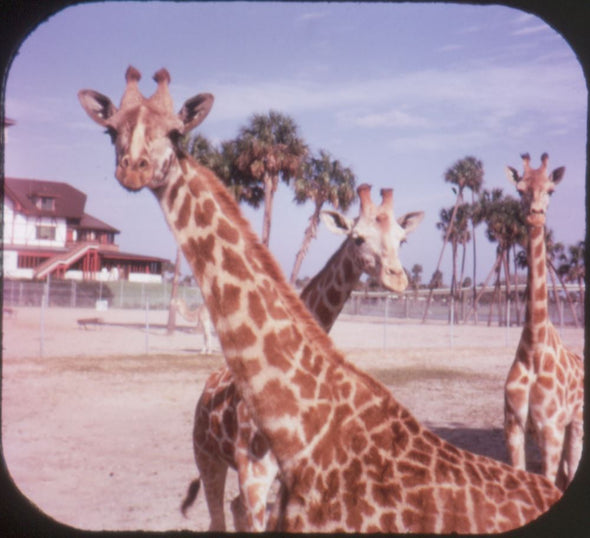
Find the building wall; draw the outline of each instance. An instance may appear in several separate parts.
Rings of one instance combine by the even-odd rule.
[[[17,245],[22,246],[63,248],[66,243],[66,233],[67,227],[65,219],[61,218],[37,217],[28,217],[14,211],[13,202],[7,198],[4,205],[4,228],[3,239],[5,245]],[[38,239],[37,234],[37,230],[39,226],[45,226],[51,228],[55,228],[55,237],[52,239]]]

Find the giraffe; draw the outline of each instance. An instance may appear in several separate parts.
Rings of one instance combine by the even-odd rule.
[[[193,431],[194,456],[201,477],[192,481],[181,506],[183,515],[195,500],[202,479],[211,519],[210,530],[225,531],[223,492],[228,466],[237,470],[241,497],[232,501],[231,505],[236,531],[265,531],[267,518],[267,497],[278,471],[278,464],[269,449],[268,444],[255,425],[246,406],[233,385],[231,374],[226,368],[211,374],[197,403]],[[393,213],[393,189],[381,189],[382,204],[378,206],[371,201],[371,186],[363,183],[357,190],[360,202],[360,214],[354,221],[335,211],[323,211],[320,216],[332,232],[346,235],[346,239],[317,275],[305,287],[300,296],[305,305],[326,332],[330,330],[363,273],[376,278],[382,286],[392,291],[403,291],[407,286],[407,277],[400,264],[397,253],[401,244],[423,219],[423,211],[407,213],[395,220]],[[385,248],[389,243],[393,248]]]
[[[204,120],[214,102],[212,94],[200,94],[187,100],[177,115],[174,111],[169,91],[170,74],[163,68],[156,73],[157,90],[147,99],[139,92],[140,73],[131,66],[126,73],[127,85],[118,109],[107,96],[91,90],[80,90],[78,99],[93,121],[106,128],[115,145],[115,176],[123,187],[133,192],[146,188],[155,195],[168,224],[189,263],[202,292],[237,389],[278,462],[281,475],[281,488],[271,528],[285,532],[498,532],[518,527],[539,517],[560,499],[561,492],[546,478],[455,447],[426,429],[404,408],[382,384],[347,361],[297,297],[271,255],[241,213],[236,201],[215,174],[182,151],[178,139]]]
[[[182,317],[187,321],[201,327],[203,331],[204,341],[204,345],[200,352],[203,354],[210,354],[212,351],[212,328],[211,319],[208,310],[204,304],[199,305],[196,309],[190,310],[185,302],[180,298],[176,297],[171,300],[171,304]]]
[[[548,156],[545,152],[541,158],[542,165],[537,170],[530,167],[530,155],[523,154],[524,173],[521,177],[513,167],[506,168],[508,179],[514,183],[520,196],[528,230],[527,256],[528,260],[528,280],[525,322],[514,361],[509,371],[505,385],[505,433],[510,461],[518,468],[525,469],[525,435],[528,423],[533,427],[541,450],[543,475],[563,489],[569,485],[575,473],[581,456],[583,436],[583,398],[584,368],[582,358],[564,346],[548,315],[548,303],[546,265],[545,222],[550,196],[565,174],[564,166],[548,172]]]

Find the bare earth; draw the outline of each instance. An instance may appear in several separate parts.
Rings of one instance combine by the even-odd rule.
[[[42,328],[40,308],[20,308],[13,318],[3,320],[2,363],[2,451],[8,471],[17,488],[43,512],[66,525],[89,530],[208,530],[209,516],[202,492],[185,519],[178,510],[188,484],[197,474],[192,452],[192,424],[194,408],[208,374],[224,364],[222,354],[198,355],[203,338],[182,322],[173,336],[166,333],[167,312],[157,311],[147,314],[141,311],[110,310],[106,311],[52,308],[46,311]],[[385,327],[379,319],[341,317],[331,332],[333,339],[354,363],[378,377],[417,418],[443,437],[461,447],[499,459],[506,460],[502,431],[503,384],[521,329],[467,325],[392,323]],[[583,348],[583,329],[561,329],[562,339],[580,354]],[[226,502],[237,494],[236,472],[228,472]],[[77,318],[101,317],[104,322],[100,327],[80,328]],[[228,505],[225,512],[229,530],[234,529]]]

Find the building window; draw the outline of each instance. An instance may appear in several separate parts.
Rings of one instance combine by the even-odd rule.
[[[45,211],[55,211],[55,198],[43,196],[40,196],[35,199],[35,204],[38,209]]]
[[[38,225],[36,228],[36,239],[41,240],[55,240],[56,236],[56,226]]]

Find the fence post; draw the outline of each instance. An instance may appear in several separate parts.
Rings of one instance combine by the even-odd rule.
[[[452,292],[450,302],[450,347],[453,348],[454,346],[454,295]]]
[[[148,355],[149,353],[149,298],[146,298],[145,303],[145,354]]]
[[[48,300],[48,295],[49,287],[47,282],[45,288],[46,288],[43,292],[41,296],[41,308],[40,331],[40,358],[44,358],[44,346],[45,318],[46,308]],[[44,292],[47,291],[47,294]]]

